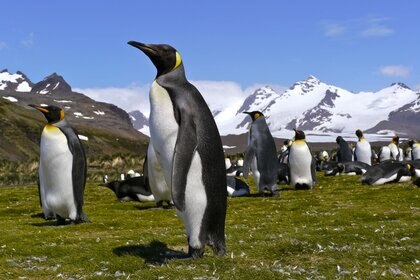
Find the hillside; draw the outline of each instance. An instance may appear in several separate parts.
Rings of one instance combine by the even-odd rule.
[[[4,70],[0,74],[0,106],[1,110],[0,127],[1,138],[0,143],[0,159],[15,161],[24,160],[38,157],[39,143],[40,134],[46,121],[39,112],[27,106],[29,104],[36,104],[41,105],[45,104],[58,106],[64,109],[68,121],[81,135],[86,136],[87,140],[83,142],[88,157],[111,155],[119,153],[128,153],[144,155],[146,144],[148,138],[133,128],[128,114],[123,110],[112,104],[96,101],[80,93],[73,92],[70,85],[65,81],[63,77],[55,73],[37,83],[33,83],[21,72],[11,74]]]

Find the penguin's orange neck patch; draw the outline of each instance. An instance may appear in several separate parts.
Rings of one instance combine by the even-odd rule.
[[[60,129],[57,127],[53,125],[49,124],[45,125],[45,126],[44,130],[49,133],[56,133],[60,132]]]

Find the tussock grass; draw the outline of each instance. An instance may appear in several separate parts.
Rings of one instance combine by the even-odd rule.
[[[87,224],[56,226],[54,222],[42,220],[36,186],[0,188],[0,279],[32,279],[250,279],[419,279],[420,275],[420,203],[419,199],[420,189],[412,186],[408,183],[374,187],[361,185],[356,177],[324,177],[319,173],[319,183],[313,191],[294,191],[283,185],[279,198],[258,196],[229,199],[226,226],[228,253],[223,257],[215,257],[210,248],[206,249],[205,258],[197,260],[164,260],[187,251],[187,246],[184,227],[177,217],[174,209],[158,209],[151,203],[118,202],[110,190],[89,184],[85,193],[85,211],[92,223]],[[255,192],[251,177],[250,182]]]

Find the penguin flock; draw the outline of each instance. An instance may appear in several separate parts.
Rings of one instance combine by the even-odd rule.
[[[356,131],[357,141],[354,149],[340,136],[336,138],[337,145],[336,154],[330,157],[327,151],[321,151],[314,157],[303,131],[295,129],[294,139],[286,140],[279,154],[263,113],[259,111],[245,112],[251,119],[247,147],[242,159],[233,164],[225,156],[219,132],[211,112],[198,89],[187,80],[181,54],[169,44],[146,44],[134,41],[127,43],[144,53],[155,66],[157,73],[151,85],[149,96],[150,100],[150,140],[144,165],[143,175],[119,181],[106,182],[101,185],[112,190],[119,201],[155,201],[158,206],[175,207],[177,214],[185,228],[188,247],[188,258],[202,258],[206,244],[210,246],[216,255],[226,255],[225,224],[228,196],[235,197],[250,195],[250,189],[245,180],[251,172],[259,195],[267,191],[272,196],[280,196],[279,184],[288,184],[295,189],[314,189],[317,183],[317,171],[324,171],[325,176],[348,175],[361,175],[361,183],[377,185],[389,182],[403,182],[415,177],[414,183],[419,187],[420,167],[420,144],[413,140],[408,141],[410,150],[406,155],[399,146],[399,137],[394,137],[391,143],[380,150],[378,154],[372,152],[372,148],[360,129]],[[30,106],[42,113],[47,121],[41,135],[38,189],[42,211],[45,219],[57,219],[57,224],[90,222],[83,211],[87,166],[85,152],[76,132],[65,119],[64,110],[54,106]]]

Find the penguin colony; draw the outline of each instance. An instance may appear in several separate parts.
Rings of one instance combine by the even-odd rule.
[[[219,133],[211,112],[200,93],[187,79],[180,53],[170,45],[147,44],[131,41],[127,43],[140,50],[148,57],[157,69],[157,74],[150,88],[150,140],[144,165],[143,175],[120,181],[105,182],[101,185],[112,190],[119,201],[155,201],[158,206],[174,206],[185,227],[188,245],[188,257],[199,258],[203,256],[205,245],[210,245],[217,256],[226,254],[225,227],[227,196],[236,197],[250,195],[250,188],[240,177],[247,178],[251,171],[260,196],[267,191],[270,196],[279,196],[279,184],[289,184],[295,189],[313,189],[317,184],[316,171],[325,171],[325,176],[348,175],[361,175],[362,184],[379,185],[390,182],[406,182],[414,178],[413,184],[420,186],[420,144],[413,140],[408,141],[409,147],[405,154],[400,146],[399,137],[395,135],[389,145],[382,147],[377,155],[373,150],[360,129],[356,131],[357,140],[354,151],[343,137],[338,135],[336,153],[330,155],[324,150],[313,156],[303,131],[295,129],[294,139],[286,140],[278,156],[276,147],[263,113],[259,111],[245,112],[251,119],[247,148],[242,159],[233,164],[229,158],[225,158]],[[39,178],[38,186],[41,207],[45,219],[56,219],[58,224],[89,222],[83,210],[87,163],[84,150],[76,132],[65,119],[63,109],[53,106],[30,106],[41,112],[48,121],[41,134],[40,149]]]

